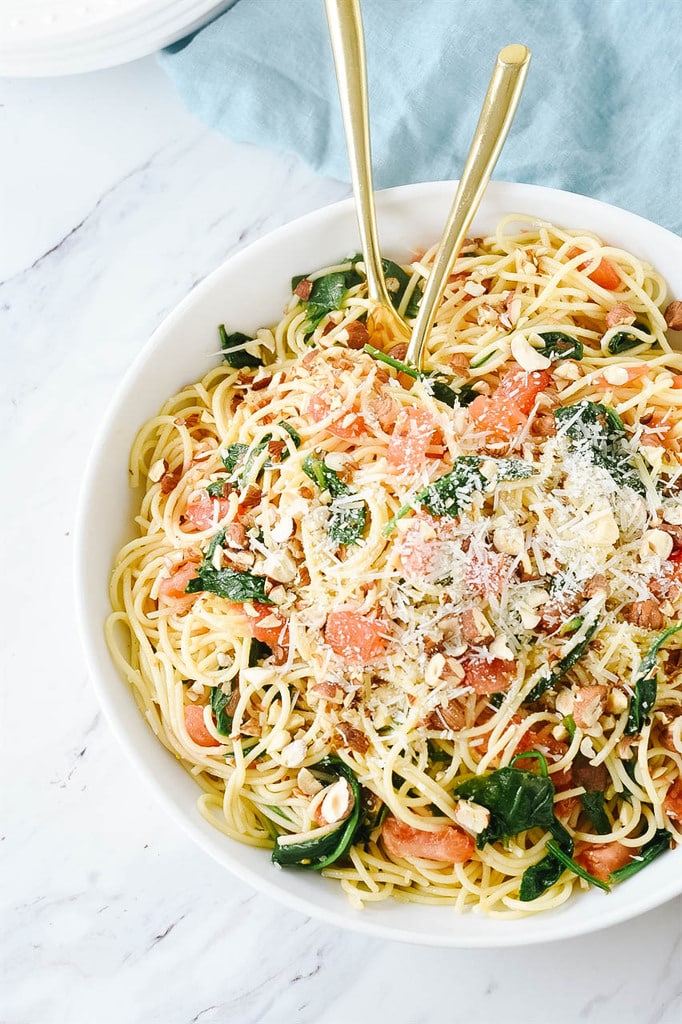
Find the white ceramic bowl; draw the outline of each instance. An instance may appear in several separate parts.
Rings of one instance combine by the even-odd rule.
[[[195,842],[238,877],[293,908],[340,926],[388,938],[440,946],[495,947],[561,939],[605,927],[654,907],[682,892],[682,853],[667,854],[608,896],[596,890],[578,896],[556,911],[515,921],[499,921],[476,914],[459,915],[445,906],[431,907],[387,901],[354,911],[336,883],[309,872],[277,870],[271,865],[269,853],[233,842],[211,827],[197,812],[198,787],[155,738],[138,711],[129,689],[112,664],[104,639],[103,624],[109,610],[107,588],[114,554],[132,534],[132,499],[127,486],[129,450],[138,427],[186,382],[199,379],[216,363],[216,325],[222,321],[247,332],[277,320],[288,297],[291,275],[326,265],[359,248],[353,206],[349,200],[312,213],[272,233],[230,259],[193,290],[156,331],[126,375],[97,437],[84,483],[76,539],[76,587],[81,630],[96,691],[110,723],[122,746],[159,799]],[[567,227],[589,229],[654,264],[667,278],[673,297],[682,295],[682,240],[668,231],[627,212],[578,195],[533,186],[497,183],[490,186],[471,233],[489,232],[505,213],[525,212]],[[389,190],[378,195],[378,212],[383,253],[405,261],[414,247],[429,244],[439,237],[454,192],[453,183],[430,183]]]

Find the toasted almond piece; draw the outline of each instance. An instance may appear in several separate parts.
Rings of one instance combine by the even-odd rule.
[[[486,288],[479,282],[469,280],[464,285],[463,290],[472,297],[478,297],[486,293]]]
[[[292,517],[288,515],[281,515],[271,531],[271,538],[277,543],[283,543],[290,538],[294,531],[294,523]]]
[[[606,382],[613,386],[621,386],[627,383],[629,378],[628,372],[624,367],[618,366],[609,366],[604,371],[603,375]]]
[[[525,546],[525,536],[522,527],[497,527],[493,533],[493,545],[498,552],[515,556],[522,554]]]
[[[574,697],[573,692],[568,688],[563,688],[557,692],[555,700],[555,708],[558,714],[560,714],[564,717],[571,715],[573,711]]]
[[[299,770],[297,777],[297,785],[303,794],[311,797],[322,791],[323,786],[307,768],[304,767]]]
[[[151,482],[155,483],[161,480],[167,469],[167,462],[162,458],[153,463],[149,470],[148,477]]]
[[[271,553],[266,557],[263,568],[265,575],[278,582],[285,583],[291,582],[295,579],[297,571],[296,564],[287,551],[283,550]]]
[[[454,815],[454,819],[460,826],[473,835],[477,835],[481,832],[488,826],[490,819],[490,812],[487,808],[469,801],[459,800],[456,805]]]
[[[639,552],[640,558],[644,560],[653,555],[663,560],[667,560],[672,552],[673,548],[673,537],[665,531],[658,529],[652,529],[647,531],[643,534]]]
[[[606,710],[615,714],[620,714],[627,710],[629,703],[626,693],[618,687],[611,689],[607,697],[605,706]]]
[[[498,659],[506,661],[514,661],[514,655],[507,643],[507,638],[501,634],[496,637],[490,645],[488,649],[492,657]]]
[[[277,606],[283,605],[287,599],[287,592],[285,587],[281,584],[272,587],[267,595],[270,601]]]
[[[320,814],[325,823],[331,824],[345,819],[353,808],[353,796],[348,783],[346,779],[342,777],[328,787],[320,808]]]
[[[280,754],[281,763],[287,767],[300,767],[307,756],[307,745],[304,740],[299,739],[291,742],[283,748]]]
[[[521,334],[516,334],[513,339],[510,346],[512,355],[521,368],[529,372],[546,369],[551,365],[551,360],[533,347],[525,336]]]

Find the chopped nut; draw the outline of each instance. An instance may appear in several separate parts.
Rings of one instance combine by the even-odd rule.
[[[609,693],[607,697],[605,706],[607,711],[619,714],[625,711],[628,707],[629,702],[627,696],[624,691],[618,688],[613,688]]]
[[[573,711],[574,697],[573,692],[567,688],[563,688],[557,692],[555,700],[555,708],[558,714],[560,714],[564,717],[571,715]]]
[[[575,362],[568,360],[564,360],[557,365],[553,372],[555,377],[564,380],[571,381],[575,381],[579,379],[581,375],[581,371],[579,367]]]
[[[493,533],[493,545],[498,552],[515,556],[522,554],[525,546],[525,536],[522,527],[497,527]]]
[[[473,835],[477,835],[483,831],[488,825],[490,821],[490,812],[488,808],[465,800],[459,800],[456,805],[454,815],[454,819],[460,826]]]
[[[511,346],[511,354],[521,368],[529,372],[546,369],[551,365],[551,360],[533,347],[525,336],[518,334],[512,339]]]
[[[331,824],[345,819],[353,808],[353,796],[346,778],[340,778],[334,783],[328,787],[320,808],[320,816],[326,824]]]
[[[483,612],[477,608],[464,610],[460,617],[461,631],[462,637],[467,644],[487,644],[492,640],[495,634]]]
[[[287,592],[284,586],[280,584],[272,587],[267,596],[272,603],[278,606],[283,605],[287,599]]]
[[[280,755],[281,763],[287,767],[299,767],[303,762],[307,755],[307,745],[304,740],[299,739],[293,741],[283,748]]]
[[[643,601],[635,602],[625,606],[622,611],[623,617],[630,623],[644,628],[658,630],[664,626],[665,620],[657,602],[651,598]]]
[[[618,366],[609,366],[604,371],[603,375],[606,382],[613,386],[621,386],[627,383],[629,379],[628,371],[624,367]]]
[[[489,652],[492,656],[494,658],[506,661],[514,661],[514,654],[508,645],[506,637],[503,635],[498,635],[489,647]]]
[[[271,531],[272,539],[277,543],[283,543],[290,538],[294,531],[294,522],[290,515],[281,515]]]
[[[253,552],[246,550],[232,551],[234,550],[226,550],[224,553],[226,558],[240,569],[247,569],[254,565],[255,560],[255,556]]]
[[[639,552],[641,560],[645,560],[653,555],[667,561],[673,549],[673,538],[667,530],[659,529],[652,529],[646,531],[643,535]]]
[[[152,464],[149,470],[148,477],[151,482],[155,483],[160,481],[167,469],[167,462],[162,458]]]
[[[297,778],[297,786],[302,793],[307,796],[313,796],[322,791],[323,786],[307,768],[303,767],[298,773]]]
[[[292,739],[291,734],[286,730],[280,729],[274,731],[270,736],[268,743],[268,749],[273,752],[278,752],[282,750],[291,743]]]
[[[285,583],[291,582],[295,579],[297,572],[296,564],[286,550],[272,552],[266,557],[263,569],[265,574],[278,582]]]
[[[486,288],[480,283],[469,279],[464,285],[463,290],[472,297],[478,297],[486,293]]]
[[[369,748],[369,739],[364,733],[346,723],[340,723],[336,728],[336,732],[341,741],[341,745],[345,746],[358,753],[365,754]]]
[[[672,301],[667,307],[665,311],[665,320],[669,329],[677,331],[682,330],[682,301]]]

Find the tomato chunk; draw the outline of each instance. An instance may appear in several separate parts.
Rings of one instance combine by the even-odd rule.
[[[203,707],[198,705],[186,705],[184,708],[184,715],[186,728],[191,740],[201,746],[207,747],[218,746],[218,742],[210,733],[207,729],[204,720]]]
[[[475,848],[475,841],[469,834],[455,826],[447,826],[437,831],[427,831],[414,828],[390,816],[382,827],[382,840],[388,854],[395,858],[420,858],[447,863],[462,863],[472,858]]]
[[[620,286],[621,279],[616,268],[612,262],[603,257],[594,269],[589,272],[587,276],[595,283],[606,290],[615,290]],[[571,247],[567,253],[567,258],[572,259],[585,251],[576,247]],[[581,271],[589,266],[591,261],[589,260],[577,266]]]
[[[430,451],[442,441],[439,431],[430,413],[426,410],[413,407],[403,408],[398,416],[388,449],[388,463],[400,469],[413,472],[423,469],[427,458],[439,457],[442,451]]]
[[[610,874],[629,863],[638,851],[634,848],[627,847],[617,842],[596,845],[586,845],[574,856],[577,863],[596,878],[602,881],[608,881]]]
[[[670,819],[678,822],[682,822],[682,778],[678,777],[666,794],[663,805],[665,811]]]
[[[464,666],[465,672],[464,684],[473,688],[476,693],[484,695],[505,691],[511,686],[516,672],[516,666],[515,662],[495,658],[489,661],[471,657]]]
[[[339,611],[328,614],[324,633],[325,639],[335,654],[351,664],[365,665],[374,662],[384,654],[386,645],[385,624],[374,617],[350,611]]]
[[[161,582],[159,588],[160,602],[173,607],[172,610],[179,613],[187,611],[198,598],[199,594],[186,594],[186,588],[190,580],[197,576],[196,571],[199,561],[191,559],[186,559],[177,565],[170,577]]]
[[[501,380],[493,395],[489,397],[480,395],[469,405],[469,414],[477,428],[499,439],[509,439],[524,425],[532,409],[538,395],[548,387],[551,382],[551,375],[547,370],[527,372],[519,369],[509,371]]]
[[[189,530],[203,531],[210,528],[226,516],[229,508],[229,500],[222,498],[212,498],[207,492],[203,492],[196,496],[188,503],[184,515],[186,523],[190,524]],[[217,512],[217,518],[213,518]]]
[[[351,440],[356,439],[366,433],[366,426],[364,418],[356,412],[346,412],[328,426],[328,432],[341,439]],[[331,408],[330,401],[323,392],[317,392],[311,396],[307,409],[307,415],[315,422],[320,422],[329,416]]]

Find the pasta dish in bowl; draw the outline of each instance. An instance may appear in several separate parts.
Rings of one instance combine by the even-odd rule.
[[[536,921],[563,918],[565,934],[581,929],[581,902],[598,921],[628,905],[627,893],[672,860],[682,814],[682,677],[678,669],[682,636],[682,508],[679,449],[682,358],[670,350],[665,334],[676,313],[669,283],[647,259],[591,230],[560,227],[587,221],[532,208],[554,193],[512,185],[529,195],[490,203],[457,262],[427,349],[423,374],[403,364],[404,348],[374,348],[361,259],[325,245],[325,261],[286,268],[293,278],[283,317],[239,319],[225,297],[212,327],[222,351],[207,358],[204,378],[178,390],[136,434],[130,464],[136,531],[115,559],[106,641],[149,726],[201,786],[198,808],[219,847],[244,843],[268,889],[346,893],[349,915],[439,914],[440,941],[505,943],[563,931],[533,930]],[[385,266],[389,288],[401,313],[414,317],[432,252],[400,253]],[[457,937],[461,919],[482,935],[496,931],[494,940]],[[451,910],[479,910],[453,922]]]

